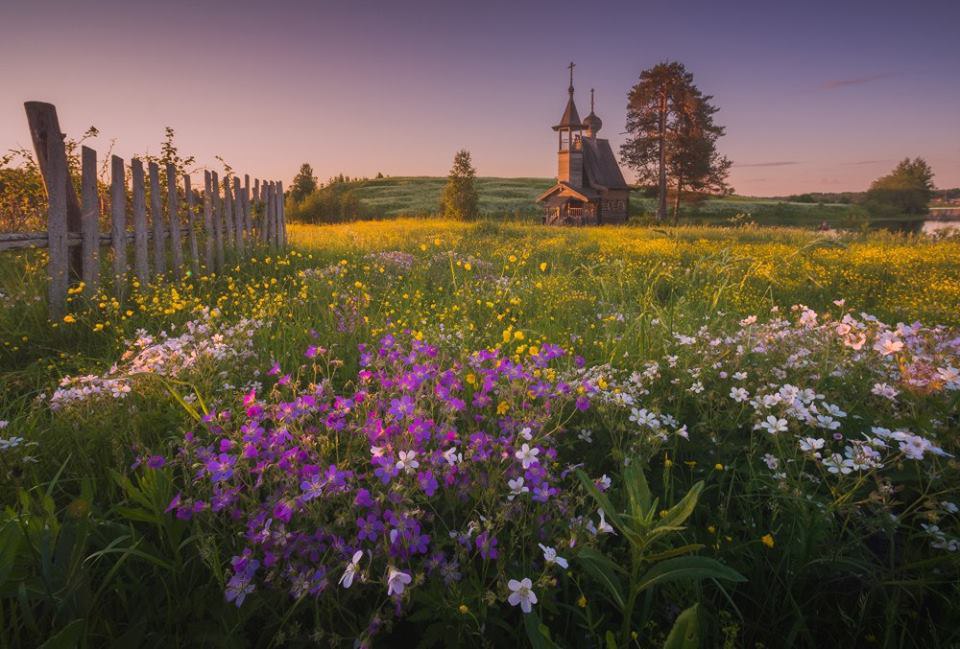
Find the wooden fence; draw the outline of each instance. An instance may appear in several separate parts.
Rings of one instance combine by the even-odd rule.
[[[70,283],[83,282],[83,295],[92,296],[100,289],[101,247],[108,246],[112,254],[112,288],[119,298],[125,296],[132,276],[143,286],[160,276],[181,280],[188,272],[194,275],[224,272],[228,257],[242,256],[264,246],[279,250],[287,246],[282,182],[254,180],[252,189],[249,175],[224,177],[221,182],[216,172],[205,171],[203,192],[193,190],[189,174],[182,175],[182,190],[174,164],[165,165],[166,188],[161,188],[159,165],[149,161],[145,175],[142,161],[134,157],[130,162],[132,207],[128,210],[125,160],[111,156],[110,210],[110,233],[99,232],[101,203],[97,175],[97,152],[85,146],[81,150],[81,198],[77,196],[68,168],[65,146],[54,105],[29,101],[25,105],[31,136],[48,198],[47,232],[0,234],[0,250],[34,247],[47,247],[48,302],[51,319],[59,319],[65,314]],[[128,265],[128,249],[132,243],[133,276]],[[202,219],[197,213],[198,201],[202,206]],[[132,233],[128,225],[128,211],[132,221]],[[148,184],[150,205],[145,204]]]

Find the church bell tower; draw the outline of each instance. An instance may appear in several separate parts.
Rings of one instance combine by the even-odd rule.
[[[568,67],[570,72],[570,80],[568,90],[568,101],[562,117],[559,123],[551,128],[558,133],[558,169],[557,176],[558,182],[568,184],[575,187],[581,187],[583,183],[583,153],[581,135],[584,126],[581,122],[574,100],[573,72],[575,65],[572,61]]]

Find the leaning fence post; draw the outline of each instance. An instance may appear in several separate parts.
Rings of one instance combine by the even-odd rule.
[[[125,176],[124,160],[116,156],[112,156],[111,202],[112,222],[111,241],[114,255],[113,264],[115,291],[118,297],[122,297],[125,293],[125,282],[127,270],[126,245],[126,219],[125,215],[126,207]]]
[[[53,158],[62,158],[66,166],[66,153],[63,141],[65,136],[61,131],[55,106],[44,102],[29,101],[24,104],[37,161],[48,195],[50,194],[50,180],[47,162]],[[67,169],[62,180],[65,191],[65,236],[72,234],[81,234],[82,230],[81,206]],[[82,276],[82,248],[75,245],[71,251],[69,244],[66,256],[70,276],[79,280]]]
[[[205,170],[204,175],[203,216],[204,220],[203,224],[204,232],[205,258],[205,272],[210,273],[215,271],[214,263],[215,239],[212,209],[211,186],[211,177],[210,172]]]
[[[167,212],[170,231],[173,271],[174,276],[178,279],[182,279],[184,272],[184,262],[178,209],[177,178],[175,166],[171,163],[167,163],[166,167],[167,185]]]
[[[191,186],[191,180],[189,174],[184,174],[183,179],[186,200],[187,218],[188,238],[191,260],[191,271],[194,276],[199,275],[199,252],[195,226],[194,196]]]
[[[141,290],[145,289],[150,279],[148,248],[148,230],[146,212],[145,183],[143,164],[140,159],[134,158],[131,162],[134,239],[134,266]]]
[[[82,220],[81,224],[82,238],[82,255],[83,259],[82,278],[84,285],[84,294],[89,298],[97,293],[99,282],[99,228],[100,200],[97,181],[97,153],[93,150],[83,145],[81,157],[82,159],[81,176],[82,204]]]
[[[153,222],[154,252],[154,270],[157,275],[163,275],[166,271],[166,256],[164,242],[164,233],[158,165],[154,162],[150,162],[148,166],[151,198],[151,217]]]
[[[218,273],[223,270],[225,261],[222,210],[222,205],[219,193],[219,180],[217,172],[211,172],[211,196],[213,208],[213,217],[216,247],[216,269]]]

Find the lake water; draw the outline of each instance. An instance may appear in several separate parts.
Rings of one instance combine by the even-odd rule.
[[[955,220],[929,220],[922,222],[921,232],[925,234],[933,234],[950,230],[960,232],[960,219]]]
[[[932,208],[929,215],[933,218],[922,221],[877,221],[873,227],[900,232],[918,234],[928,234],[947,233],[947,231],[955,231],[960,232],[960,208]]]

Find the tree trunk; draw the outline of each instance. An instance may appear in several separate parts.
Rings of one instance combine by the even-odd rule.
[[[682,173],[678,175],[673,219],[674,217],[674,225],[678,224],[679,220],[681,199],[683,182],[683,177]]]
[[[656,216],[657,221],[664,221],[667,216],[667,188],[666,165],[666,141],[667,101],[666,89],[661,92],[659,111],[658,137],[659,157],[658,206]]]

